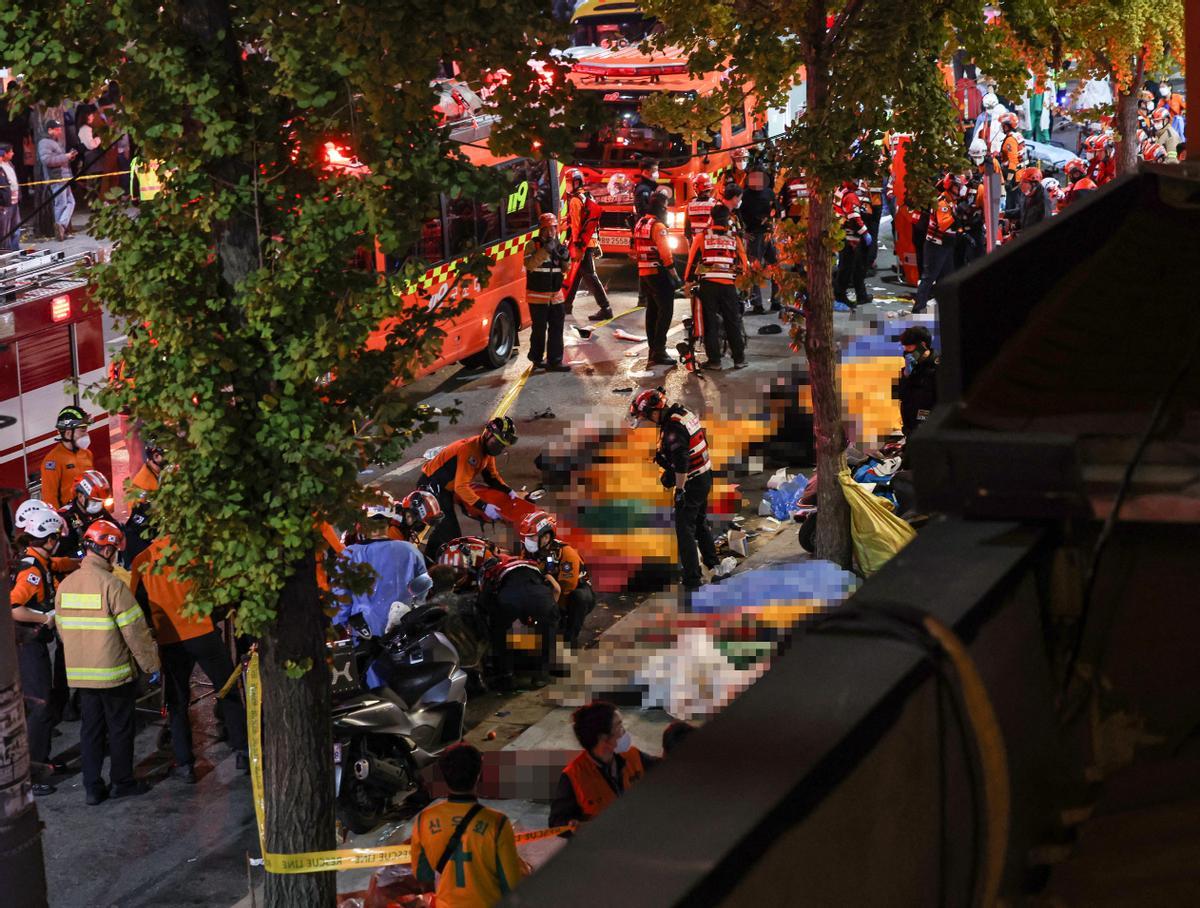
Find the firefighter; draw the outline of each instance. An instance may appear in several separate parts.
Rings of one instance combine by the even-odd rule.
[[[833,284],[835,307],[840,304],[847,311],[872,302],[873,298],[866,289],[865,280],[868,251],[874,240],[866,225],[861,203],[854,184],[845,180],[835,194],[835,204],[845,236],[843,246],[839,254]],[[855,302],[852,306],[847,299],[847,291],[852,283],[855,290]]]
[[[679,283],[669,242],[666,222],[668,198],[666,193],[657,192],[652,196],[648,211],[637,223],[634,234],[634,251],[646,313],[645,322],[649,352],[647,367],[658,365],[674,366],[675,360],[666,353],[666,338],[673,315],[675,285]]]
[[[1097,189],[1098,187],[1088,174],[1088,164],[1080,159],[1073,159],[1064,165],[1064,171],[1068,184],[1064,200],[1060,206],[1060,210],[1064,208]]]
[[[413,821],[411,837],[411,864],[413,876],[425,884],[436,884],[436,904],[448,908],[489,908],[497,903],[518,884],[527,871],[517,852],[512,825],[504,814],[477,803],[476,789],[484,765],[480,752],[469,744],[461,743],[448,748],[438,759],[438,767],[449,791],[448,797],[423,809]]]
[[[162,661],[166,702],[170,719],[171,741],[175,762],[170,775],[189,784],[196,784],[191,728],[188,717],[193,669],[198,665],[218,692],[234,672],[234,666],[224,642],[211,617],[184,615],[193,584],[178,579],[172,567],[156,568],[169,544],[169,537],[163,536],[156,539],[132,561],[131,591],[141,607],[150,614]],[[245,711],[235,688],[217,702],[229,745],[236,755],[236,768],[244,773],[249,770]]]
[[[1084,155],[1088,163],[1088,175],[1098,188],[1116,177],[1116,160],[1113,151],[1113,141],[1111,135],[1107,133],[1100,133],[1088,137],[1084,143]]]
[[[513,656],[507,641],[509,630],[516,621],[537,630],[540,640],[538,668],[532,673],[532,687],[539,688],[549,683],[549,673],[559,616],[557,583],[547,576],[539,563],[533,560],[501,553],[485,564],[480,581],[480,610],[486,615],[490,631],[493,675],[489,686],[504,693],[515,689]]]
[[[528,357],[535,369],[543,368],[553,372],[568,372],[571,368],[563,363],[564,297],[563,292],[564,276],[569,264],[569,256],[558,235],[558,221],[554,213],[540,214],[538,234],[525,246],[524,259],[526,274],[526,295],[532,322]]]
[[[58,442],[46,455],[41,466],[41,498],[57,510],[70,502],[77,478],[86,471],[93,469],[93,459],[89,450],[90,438],[88,434],[89,416],[78,406],[70,405],[60,410],[56,422],[59,438]]]
[[[1183,138],[1173,126],[1171,110],[1165,106],[1160,106],[1153,111],[1150,120],[1152,129],[1151,138],[1165,150],[1165,161],[1173,163],[1178,162],[1178,146],[1183,142]]]
[[[930,216],[924,242],[923,270],[918,288],[917,298],[912,311],[915,315],[925,312],[936,283],[953,271],[955,236],[961,228],[956,217],[956,207],[959,178],[952,174],[946,174],[940,183],[941,190]]]
[[[119,526],[107,520],[97,520],[87,527],[83,540],[86,554],[81,567],[61,582],[56,593],[57,623],[63,640],[68,683],[80,691],[82,715],[81,744],[84,785],[87,805],[97,805],[107,798],[140,795],[149,789],[133,775],[134,715],[136,696],[135,663],[155,681],[160,668],[158,653],[141,608],[125,583],[111,573],[125,538]],[[106,744],[111,763],[112,790],[101,777]]]
[[[95,470],[88,470],[77,479],[71,502],[57,511],[64,520],[68,529],[60,546],[60,553],[67,557],[82,558],[84,554],[83,538],[88,527],[97,520],[106,520],[112,523],[117,523],[110,510],[114,502],[111,485],[103,474]]]
[[[49,645],[55,639],[54,620],[55,573],[78,567],[68,559],[55,558],[53,554],[65,529],[65,524],[56,511],[40,502],[35,503],[40,506],[19,508],[16,520],[18,545],[23,548],[14,573],[9,597],[15,626],[22,694],[24,699],[29,752],[32,763],[48,765],[54,773],[65,771],[66,765],[50,761],[51,741],[54,722],[54,682]],[[32,785],[33,794],[39,796],[54,793],[54,785],[38,782]]]
[[[567,288],[567,312],[573,300],[575,289],[583,282],[597,303],[598,311],[588,317],[589,321],[601,321],[611,318],[613,314],[606,290],[598,275],[595,260],[603,255],[598,236],[599,208],[586,188],[582,171],[572,168],[565,173],[572,187],[568,195],[569,251],[576,273],[575,288]]]
[[[1065,198],[1065,194],[1059,181],[1052,177],[1044,177],[1041,181],[1041,185],[1044,191],[1046,200],[1047,215],[1051,216],[1057,213],[1060,205]]]
[[[535,511],[525,516],[517,527],[525,552],[540,563],[544,573],[558,584],[558,604],[562,614],[560,621],[563,639],[570,647],[575,648],[586,617],[594,608],[596,599],[585,566],[577,549],[556,537],[557,523],[554,517],[543,511]]]
[[[1138,145],[1138,155],[1141,160],[1153,163],[1166,163],[1167,159],[1166,149],[1149,135],[1146,130],[1139,128],[1137,133]]]
[[[998,120],[1003,133],[998,160],[1001,175],[1005,188],[1005,219],[1014,223],[1019,219],[1020,195],[1017,179],[1017,175],[1022,163],[1022,137],[1018,129],[1017,114],[1007,111],[999,115]]]
[[[734,286],[736,278],[748,271],[749,265],[741,239],[729,233],[730,210],[723,205],[716,205],[711,210],[711,224],[708,230],[696,234],[692,242],[684,278],[685,282],[698,281],[698,291],[703,311],[705,352],[707,357],[704,368],[721,370],[721,330],[723,326],[733,360],[733,369],[740,369],[746,366],[741,302]]]
[[[663,388],[643,390],[634,397],[629,410],[630,424],[635,427],[641,419],[649,420],[660,429],[655,461],[663,470],[660,481],[665,488],[674,490],[674,522],[682,571],[683,588],[687,593],[698,589],[702,583],[701,560],[697,555],[697,545],[705,565],[713,572],[714,579],[721,579],[719,561],[712,532],[707,517],[709,496],[712,488],[711,465],[705,432],[698,417],[679,405],[668,405]]]
[[[144,444],[144,461],[142,466],[130,481],[133,499],[138,503],[144,500],[159,488],[161,473],[166,462],[164,449],[152,440],[147,440]]]
[[[417,488],[434,494],[444,516],[429,536],[425,551],[427,558],[435,559],[443,543],[462,535],[455,509],[456,503],[469,507],[479,506],[479,496],[471,487],[480,477],[487,486],[505,492],[513,499],[518,497],[516,492],[505,483],[496,466],[495,457],[516,442],[518,437],[515,425],[510,417],[496,417],[488,421],[480,434],[459,440],[448,445],[423,466]],[[482,508],[488,521],[498,521],[501,516],[500,510],[490,503]]]
[[[619,710],[611,702],[595,701],[575,710],[572,716],[572,727],[577,740],[583,749],[566,767],[561,774],[550,810],[549,825],[554,827],[592,820],[644,777],[646,771],[654,767],[660,760],[641,752],[633,746]]]
[[[411,492],[399,502],[400,524],[396,538],[411,542],[419,547],[424,547],[435,526],[442,520],[444,515],[437,498],[428,491],[419,489]]]
[[[453,569],[455,576],[454,589],[460,591],[479,587],[484,568],[501,555],[498,545],[481,537],[465,536],[450,540],[443,545],[437,557],[437,564]]]
[[[151,495],[159,489],[160,476],[165,464],[165,451],[150,439],[144,443],[144,463],[129,483],[130,498],[133,503],[129,516],[123,528],[126,536],[126,545],[122,555],[122,565],[128,569],[139,554],[147,548],[157,535],[150,519],[152,504]]]
[[[685,238],[691,242],[696,234],[702,234],[711,224],[711,213],[715,205],[719,204],[713,197],[713,181],[710,174],[702,172],[693,176],[692,183],[694,195],[687,204],[683,230]]]
[[[1043,175],[1040,169],[1033,167],[1025,167],[1018,174],[1018,184],[1022,197],[1020,215],[1020,231],[1024,231],[1040,222],[1050,215],[1046,196],[1042,183]]]
[[[660,173],[658,160],[646,159],[641,162],[639,179],[635,185],[633,191],[635,224],[650,211],[652,197],[659,189],[658,181]]]
[[[971,262],[983,254],[986,249],[986,225],[985,221],[986,189],[983,178],[978,170],[972,170],[960,179],[959,188],[959,196],[956,206],[956,218],[963,230],[957,238],[954,260],[955,268]]]

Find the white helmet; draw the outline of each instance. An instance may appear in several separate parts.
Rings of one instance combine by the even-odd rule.
[[[984,109],[990,113],[992,111],[999,105],[999,101],[996,95],[992,91],[988,91],[984,96],[982,100],[982,105]]]
[[[42,513],[48,511],[52,512],[55,510],[46,502],[39,499],[29,499],[18,506],[14,516],[14,525],[19,531],[26,531]]]
[[[396,510],[394,504],[386,504],[372,503],[363,505],[364,518],[368,520],[377,519],[384,519],[395,522],[401,522],[401,516]]]
[[[66,524],[62,517],[54,510],[46,508],[31,512],[31,518],[23,529],[23,532],[34,539],[43,540],[52,535],[66,533]]]
[[[1056,178],[1050,177],[1045,177],[1041,182],[1044,189],[1047,193],[1057,193],[1060,189],[1060,183]]]
[[[970,144],[968,155],[975,165],[982,164],[987,155],[988,148],[986,143],[981,137],[976,137]]]

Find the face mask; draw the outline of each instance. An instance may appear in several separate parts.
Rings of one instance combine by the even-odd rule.
[[[85,435],[75,440],[75,444],[78,449],[87,450],[90,446],[90,436],[85,434]]]
[[[617,741],[614,748],[617,753],[625,753],[632,747],[632,743],[630,734],[627,730]]]
[[[742,171],[746,170],[747,166],[748,166],[748,162],[744,161],[739,161],[735,163],[738,170]]]
[[[1169,86],[1160,86],[1159,93],[1160,97],[1164,98],[1168,98],[1170,95],[1170,90]]]
[[[531,554],[536,554],[539,550],[538,540],[533,537],[525,537],[523,541],[525,549]]]
[[[103,503],[98,501],[88,500],[85,506],[86,512],[90,515],[99,514],[103,509]]]

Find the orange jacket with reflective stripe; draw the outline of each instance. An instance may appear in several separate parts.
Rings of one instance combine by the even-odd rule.
[[[715,226],[695,235],[690,248],[688,262],[685,272],[685,280],[701,279],[724,284],[733,284],[737,275],[747,273],[749,266],[744,247],[740,238],[730,233],[727,227]]]
[[[140,588],[144,589],[149,604],[156,637],[160,644],[176,643],[201,636],[214,630],[214,625],[210,617],[184,617],[183,610],[193,587],[191,583],[176,579],[174,569],[169,567],[158,573],[151,572],[152,567],[161,557],[170,537],[162,536],[156,539],[135,558],[131,566],[131,590],[136,597]]]
[[[76,480],[86,471],[93,469],[93,459],[89,450],[79,449],[72,452],[60,441],[46,455],[41,466],[41,498],[57,510],[70,503],[73,499]]]
[[[475,506],[480,497],[471,489],[471,483],[482,475],[489,486],[508,490],[496,467],[495,458],[484,451],[481,436],[473,436],[455,441],[445,447],[430,461],[424,465],[422,471],[426,486],[437,495],[443,490],[450,491],[467,506]]]
[[[667,268],[671,268],[674,262],[668,239],[667,226],[653,216],[648,214],[639,221],[634,230],[634,254],[637,262],[639,275],[646,276],[656,274],[660,263]]]
[[[578,804],[586,820],[591,820],[617,799],[618,795],[605,779],[595,761],[587,751],[583,751],[568,764],[564,771],[572,786]],[[632,747],[620,756],[625,760],[622,772],[622,792],[626,791],[645,774],[639,750]]]

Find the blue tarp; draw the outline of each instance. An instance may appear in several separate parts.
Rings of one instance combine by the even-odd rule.
[[[719,584],[704,586],[692,596],[691,611],[708,613],[728,611],[775,602],[788,602],[800,599],[821,599],[836,603],[845,599],[853,592],[858,582],[855,575],[823,560],[806,560],[771,566],[736,574]]]

